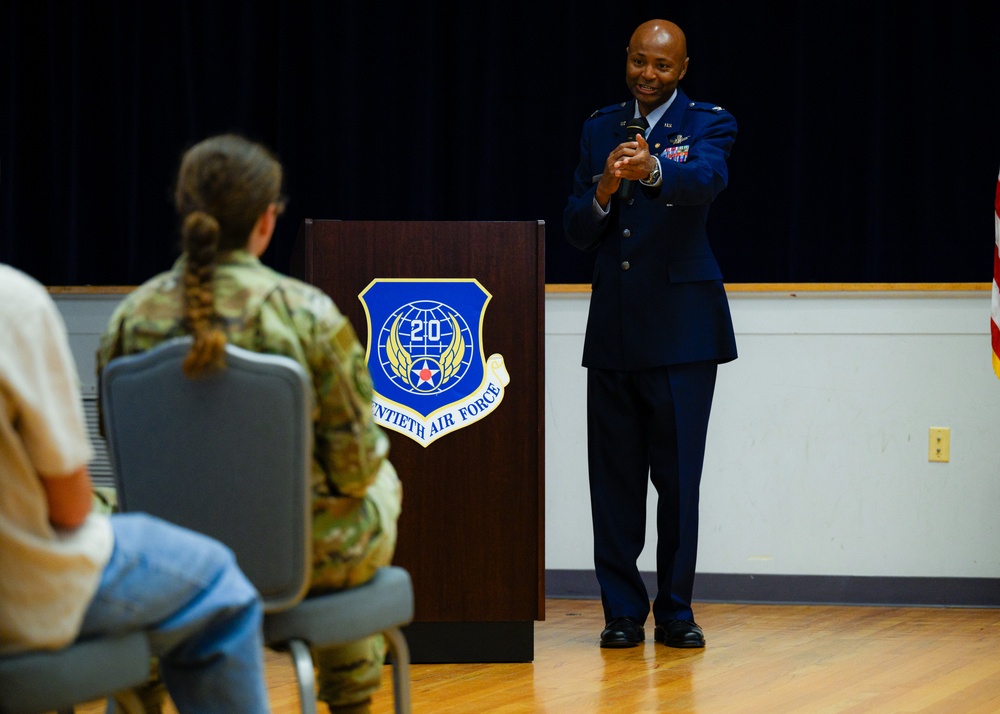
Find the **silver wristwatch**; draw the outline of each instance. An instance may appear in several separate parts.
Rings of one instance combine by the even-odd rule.
[[[639,182],[645,185],[654,186],[660,181],[661,175],[659,160],[655,159],[656,163],[655,167],[645,179],[641,179]]]

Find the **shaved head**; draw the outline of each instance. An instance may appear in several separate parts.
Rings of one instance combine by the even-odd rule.
[[[683,58],[687,58],[686,38],[681,28],[672,22],[660,19],[654,19],[643,23],[637,27],[630,38],[629,49],[642,41],[655,41],[672,45]]]

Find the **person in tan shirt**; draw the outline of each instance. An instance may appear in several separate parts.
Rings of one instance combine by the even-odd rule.
[[[231,551],[215,540],[143,514],[102,515],[91,511],[92,491],[87,465],[91,456],[78,389],[78,378],[61,316],[45,289],[28,275],[0,263],[0,443],[0,632],[0,654],[60,648],[77,639],[145,630],[165,684],[179,712],[264,714],[270,710],[263,674],[262,607],[260,597],[238,567]]]

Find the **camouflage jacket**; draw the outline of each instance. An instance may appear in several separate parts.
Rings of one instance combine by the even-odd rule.
[[[338,497],[363,498],[387,457],[389,440],[372,419],[372,385],[364,354],[351,324],[326,294],[316,288],[268,268],[250,254],[241,250],[221,256],[214,275],[215,308],[219,323],[230,343],[257,352],[287,355],[300,363],[312,377],[315,392],[313,490],[315,515],[321,510],[338,510]],[[109,361],[118,356],[145,351],[166,340],[187,334],[183,313],[183,280],[185,256],[181,256],[169,271],[152,278],[126,297],[114,312],[103,335],[97,355],[98,376]]]

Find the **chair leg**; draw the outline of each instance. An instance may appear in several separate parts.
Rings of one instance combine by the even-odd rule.
[[[117,705],[118,709],[109,709],[109,711],[120,711],[126,714],[145,714],[146,710],[142,700],[136,692],[130,688],[116,693],[113,698],[109,698],[109,707],[113,705]]]
[[[309,648],[302,640],[290,640],[287,644],[294,664],[299,690],[301,705],[301,711],[305,714],[316,714],[315,672],[311,653]]]
[[[115,714],[118,712],[125,714],[145,714],[146,710],[140,697],[131,689],[126,689],[106,698],[105,710],[105,714]],[[60,709],[56,714],[74,714],[75,708]]]
[[[410,694],[410,675],[409,671],[410,657],[407,641],[399,628],[391,628],[383,633],[386,638],[393,660],[393,679],[395,710],[396,714],[410,714],[411,709]]]

